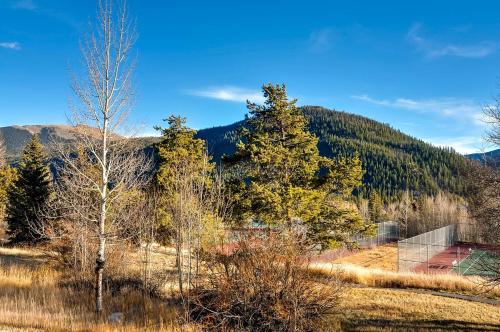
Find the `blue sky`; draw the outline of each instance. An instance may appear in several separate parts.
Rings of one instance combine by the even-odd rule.
[[[137,93],[133,121],[144,125],[143,134],[153,134],[152,127],[172,113],[187,116],[189,125],[199,128],[228,124],[243,118],[246,112],[245,99],[261,101],[259,89],[264,82],[286,83],[290,95],[299,99],[299,105],[318,105],[363,115],[388,124],[407,133],[437,145],[448,145],[460,152],[472,152],[483,147],[482,136],[485,129],[480,117],[481,107],[491,102],[499,87],[500,71],[500,1],[306,1],[191,1],[129,0],[129,6],[138,23],[139,40],[136,45],[138,65],[135,77]],[[69,68],[80,68],[79,43],[95,13],[96,3],[90,0],[0,0],[0,125],[65,123],[71,94]]]

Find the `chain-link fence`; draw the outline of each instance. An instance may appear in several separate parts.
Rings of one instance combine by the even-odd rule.
[[[457,237],[459,242],[478,244],[487,244],[487,242],[484,238],[479,224],[475,223],[458,223],[457,226]]]
[[[357,236],[351,239],[354,241],[362,248],[369,248],[373,247],[387,243],[392,242],[399,240],[399,223],[392,221],[388,221],[386,222],[382,222],[377,224],[377,234],[373,237],[369,237]]]
[[[457,224],[453,224],[428,232],[424,233],[414,237],[399,241],[398,242],[398,271],[405,272],[416,271],[429,272],[429,268],[434,268],[439,269],[440,261],[432,262],[431,259],[436,256],[447,251],[451,247],[457,243],[458,239]],[[453,256],[453,251],[449,254]]]

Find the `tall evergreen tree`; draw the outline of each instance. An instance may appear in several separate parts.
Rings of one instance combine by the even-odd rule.
[[[336,161],[320,156],[317,137],[307,130],[307,121],[302,110],[296,106],[296,100],[288,101],[285,85],[263,85],[263,93],[266,100],[263,106],[248,102],[248,107],[250,115],[240,133],[241,140],[237,145],[237,153],[225,158],[225,162],[231,165],[239,165],[242,173],[235,187],[236,214],[242,222],[254,219],[267,225],[290,227],[295,224],[299,223],[305,226],[311,240],[326,247],[347,241],[351,234],[367,230],[356,210],[344,201],[345,197],[351,194],[353,189],[361,184],[362,173],[359,158],[345,159]]]
[[[375,223],[381,221],[382,213],[382,201],[380,196],[377,191],[372,191],[370,194],[368,204],[368,208],[369,212],[370,222]]]
[[[8,233],[12,243],[32,241],[37,241],[43,238],[41,231],[44,223],[42,215],[43,209],[50,197],[51,193],[51,178],[49,170],[47,166],[47,158],[37,135],[34,135],[24,149],[17,173],[18,174],[8,195],[7,219]]]
[[[174,236],[176,248],[176,263],[180,294],[184,294],[184,283],[191,284],[193,272],[192,267],[192,253],[201,250],[201,235],[204,231],[204,211],[203,207],[207,188],[211,185],[209,175],[213,167],[207,154],[204,141],[193,137],[197,132],[185,125],[186,119],[178,116],[170,116],[167,120],[169,127],[164,129],[160,128],[163,137],[157,146],[160,163],[156,176],[157,183],[160,189],[161,196],[160,201],[160,230],[165,230]],[[186,263],[183,261],[187,253]]]
[[[159,233],[163,235],[164,242],[172,232],[175,232],[172,222],[179,199],[179,191],[187,186],[191,186],[194,184],[199,184],[209,181],[208,173],[213,169],[213,165],[210,161],[209,157],[206,153],[206,149],[204,140],[195,138],[196,131],[186,126],[186,119],[182,117],[173,115],[165,120],[168,124],[167,128],[156,127],[162,134],[162,139],[156,146],[159,159],[159,167],[156,173],[156,182],[161,192],[160,217]]]
[[[160,166],[157,172],[156,180],[166,195],[174,195],[176,182],[181,170],[188,170],[191,176],[198,178],[199,181],[205,180],[206,173],[214,167],[210,162],[207,170],[207,159],[205,143],[202,139],[195,138],[196,131],[186,126],[186,119],[179,116],[171,116],[167,119],[168,127],[164,128],[157,127],[156,129],[162,132],[162,139],[156,146],[160,160]]]

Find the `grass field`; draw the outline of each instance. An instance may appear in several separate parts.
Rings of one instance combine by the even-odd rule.
[[[113,312],[125,312],[125,320],[120,324],[102,323],[94,323],[92,291],[78,292],[58,285],[59,274],[46,264],[50,259],[39,252],[16,249],[0,249],[0,331],[190,331],[197,331],[196,327],[179,325],[175,308],[166,301],[158,299],[147,299],[145,303],[142,293],[132,289],[125,290],[114,296],[106,295],[106,316]],[[401,289],[393,289],[393,287],[413,287],[418,284],[421,288],[462,292],[474,286],[468,279],[457,277],[450,279],[438,279],[434,276],[410,275],[400,275],[395,272],[362,268],[358,266],[344,271],[345,281],[365,284],[372,287],[347,286],[344,292],[339,314],[325,320],[325,331],[351,330],[370,331],[388,331],[449,330],[481,330],[500,331],[500,310],[498,306],[461,300]],[[327,265],[321,265],[322,271],[326,274]]]
[[[447,331],[451,330],[472,331],[500,331],[500,307],[492,305],[448,298],[426,294],[420,294],[405,290],[400,290],[373,288],[351,288],[346,292],[342,315],[340,315],[340,327],[345,330],[376,331],[433,331],[440,330]]]
[[[106,292],[104,300],[106,304],[104,317],[108,317],[113,312],[125,313],[123,323],[117,324],[107,323],[105,319],[101,324],[95,321],[93,297],[93,292],[88,290],[79,291],[68,287],[63,287],[58,284],[60,273],[50,268],[50,257],[46,257],[40,252],[22,249],[12,249],[0,248],[0,331],[22,330],[47,331],[180,331],[181,327],[177,322],[176,308],[158,299],[144,297],[143,293],[134,289],[125,289],[113,296]],[[183,331],[190,329],[183,327]]]
[[[437,291],[443,291],[464,294],[484,294],[484,289],[482,286],[482,278],[475,276],[465,277],[452,274],[423,274],[410,272],[400,273],[385,270],[365,268],[355,265],[331,263],[316,263],[311,265],[311,269],[317,273],[329,275],[334,274],[338,276],[342,282],[351,283],[372,287],[393,288],[403,289],[408,288],[423,289]],[[500,286],[489,290],[488,297],[500,298]]]

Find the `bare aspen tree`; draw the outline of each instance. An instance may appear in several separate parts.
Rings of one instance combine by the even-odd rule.
[[[491,127],[487,134],[487,140],[492,143],[496,146],[500,146],[500,95],[495,98],[495,104],[493,105],[486,106],[483,111],[485,118],[485,122]]]
[[[400,215],[401,213],[400,222],[400,236],[402,236],[402,238],[407,238],[408,232],[408,223],[411,207],[411,199],[410,194],[408,190],[406,190],[403,194],[400,204]]]
[[[206,170],[202,173],[204,180],[200,181],[199,177],[193,175],[192,168],[181,165],[175,170],[176,178],[174,182],[175,197],[170,208],[175,237],[178,285],[185,309],[185,319],[187,323],[190,318],[191,291],[200,284],[200,270],[203,252],[213,252],[223,248],[225,234],[224,225],[231,216],[231,206],[222,171],[218,170],[212,170],[209,161],[209,157],[205,154],[202,169]]]
[[[2,135],[0,133],[0,167],[4,165],[5,164],[5,160],[6,148],[4,140]]]
[[[228,203],[222,201],[223,195],[222,173],[214,172],[214,165],[206,150],[206,146],[204,141],[195,137],[196,131],[185,125],[186,119],[178,116],[171,116],[166,120],[170,126],[166,128],[156,128],[162,131],[162,139],[157,145],[159,160],[159,166],[156,178],[161,197],[160,209],[162,212],[161,223],[170,230],[176,248],[176,274],[178,286],[184,304],[188,304],[190,291],[198,279],[201,250],[220,244],[213,240],[219,237],[217,233],[223,234],[222,221],[228,210],[223,208]]]
[[[127,228],[128,234],[124,235],[130,238],[133,243],[139,246],[139,256],[141,259],[141,274],[143,285],[143,295],[150,291],[156,287],[161,286],[161,281],[157,280],[153,280],[153,266],[152,262],[153,248],[158,237],[157,231],[158,225],[158,215],[160,199],[159,191],[156,186],[153,184],[145,188],[145,190],[138,195],[136,204],[132,205],[132,210],[129,217],[130,223]]]
[[[196,276],[194,266],[198,265],[196,255],[201,248],[201,238],[204,230],[203,223],[206,212],[204,206],[209,184],[209,167],[208,156],[205,156],[201,161],[201,172],[197,174],[194,173],[194,168],[187,163],[183,163],[177,164],[174,172],[175,176],[173,183],[174,199],[170,208],[175,237],[176,247],[176,263],[177,267],[179,288],[182,296],[186,296],[185,289],[189,295],[189,288],[191,287]]]
[[[93,193],[96,197],[89,195],[97,208],[96,220],[90,220],[97,228],[98,246],[95,269],[96,303],[96,312],[101,313],[103,309],[102,299],[103,283],[103,275],[106,259],[106,246],[110,227],[114,222],[113,218],[118,214],[115,210],[111,216],[112,209],[120,199],[123,193],[137,185],[140,180],[140,164],[143,160],[136,153],[130,152],[130,140],[119,135],[126,134],[126,120],[131,109],[133,61],[131,57],[132,46],[137,38],[123,1],[117,7],[114,0],[101,0],[98,7],[97,22],[92,32],[86,39],[82,47],[86,76],[81,79],[75,79],[72,87],[79,101],[72,108],[71,118],[72,124],[78,128],[78,138],[90,160],[94,163],[96,170],[95,178],[81,173],[70,154],[65,155],[65,166],[80,178],[84,183],[81,189],[88,194]]]

